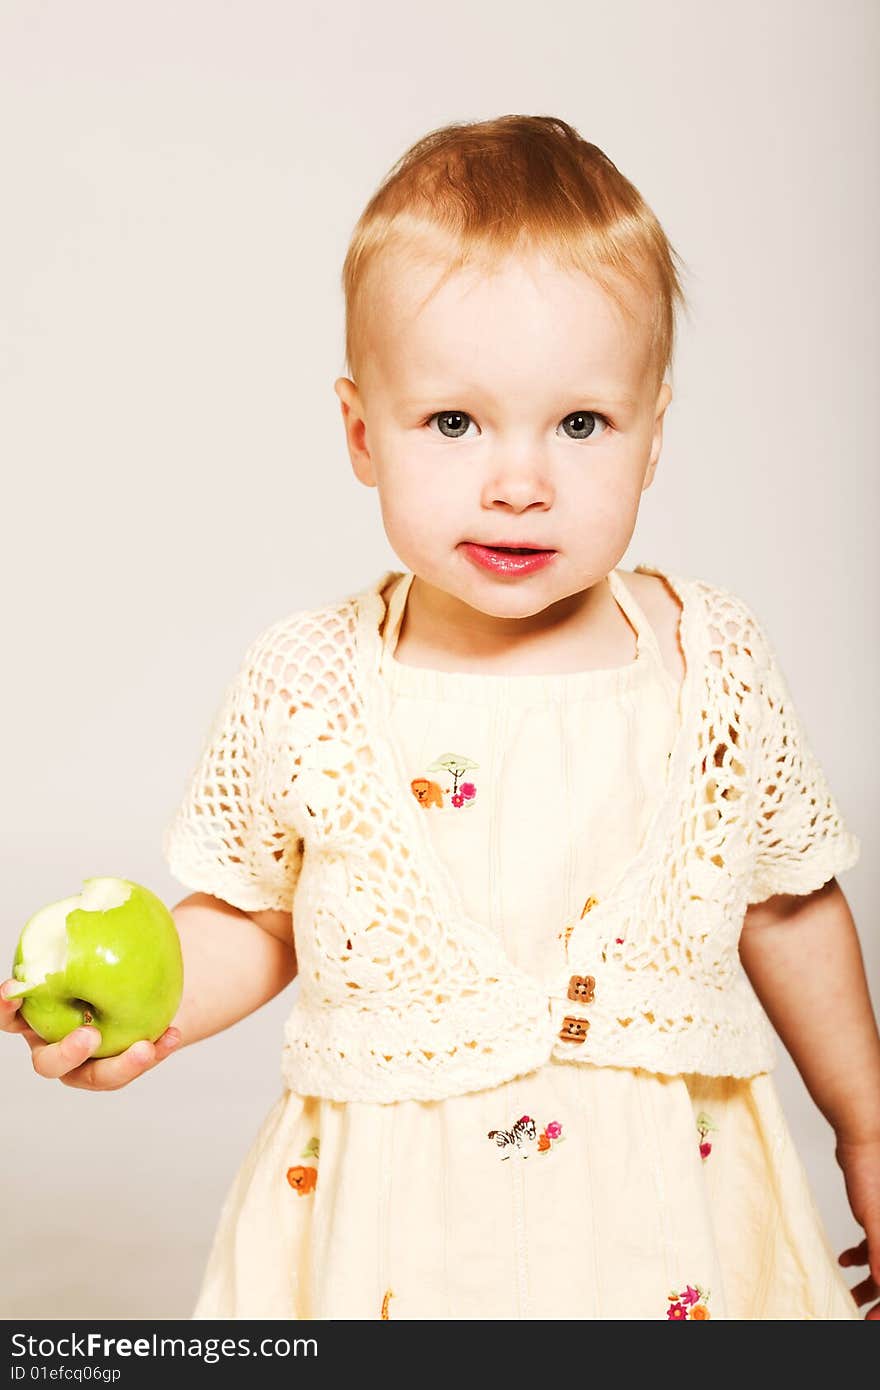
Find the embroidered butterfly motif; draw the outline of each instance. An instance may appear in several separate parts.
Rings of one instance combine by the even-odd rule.
[[[465,776],[481,765],[463,754],[444,753],[425,769],[426,773],[441,773],[440,779],[424,776],[413,778],[410,784],[412,792],[421,806],[427,810],[432,808],[443,809],[448,805],[444,798],[448,798],[448,804],[457,810],[473,805],[478,790],[472,779],[465,780]]]

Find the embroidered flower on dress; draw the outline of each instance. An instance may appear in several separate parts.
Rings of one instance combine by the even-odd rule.
[[[696,1124],[700,1138],[699,1149],[701,1157],[704,1161],[712,1151],[712,1144],[707,1140],[707,1136],[710,1131],[717,1131],[718,1127],[705,1111],[701,1111],[696,1118]]]
[[[696,1286],[687,1285],[683,1291],[674,1291],[668,1295],[669,1306],[667,1310],[667,1320],[706,1320],[712,1318],[707,1306],[709,1298],[709,1290]]]
[[[461,784],[459,791],[451,796],[452,804],[457,807],[470,803],[476,798],[476,786],[471,782],[466,782]]]
[[[564,1141],[561,1124],[556,1121],[551,1121],[546,1125],[545,1129],[539,1137],[538,1144],[538,1148],[539,1152],[548,1152],[553,1147]]]

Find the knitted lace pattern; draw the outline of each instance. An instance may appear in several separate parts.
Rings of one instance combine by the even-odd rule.
[[[508,959],[496,934],[466,915],[454,883],[434,850],[388,725],[378,663],[384,587],[397,571],[339,602],[290,614],[268,626],[251,644],[223,697],[162,842],[166,860],[178,881],[248,912],[271,908],[291,911],[298,971],[294,1002],[283,1033],[282,1076],[292,1090],[342,1100],[435,1099],[491,1086],[533,1070],[548,1060],[644,1068],[656,1072],[748,1076],[775,1066],[774,1032],[739,961],[738,942],[746,907],[777,893],[807,894],[857,861],[861,843],[847,828],[793,703],[775,651],[754,613],[740,597],[703,580],[678,577],[644,564],[638,570],[663,576],[682,602],[680,636],[687,667],[681,693],[681,719],[661,800],[638,853],[610,893],[583,916],[559,925],[558,970],[550,990]],[[590,1003],[568,993],[572,976],[594,977]],[[564,1036],[564,1018],[587,1022],[582,1042]]]

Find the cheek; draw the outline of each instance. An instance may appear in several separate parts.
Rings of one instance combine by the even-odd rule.
[[[415,527],[429,533],[445,520],[454,518],[467,503],[467,497],[461,497],[461,479],[456,480],[452,468],[437,456],[437,450],[414,439],[405,442],[387,441],[377,474],[383,517],[387,527],[404,526],[411,530]]]
[[[585,527],[590,531],[592,543],[603,537],[611,547],[626,543],[632,531],[640,504],[642,475],[621,462],[621,466],[605,467],[585,470],[581,476],[570,475],[557,493],[556,521],[563,548],[577,549],[583,545]]]
[[[433,491],[408,485],[404,487],[393,486],[389,489],[380,490],[380,501],[384,525],[391,541],[408,539],[412,542],[428,541],[455,529],[455,517],[460,514],[451,500],[440,491]]]
[[[592,505],[601,516],[609,518],[616,514],[637,509],[641,493],[641,487],[644,471],[627,466],[623,461],[619,469],[610,469],[599,474],[591,480],[590,488]]]
[[[439,475],[404,468],[384,470],[379,480],[380,505],[384,528],[393,548],[415,569],[414,560],[406,558],[414,551],[423,551],[455,527],[456,505],[454,496]]]

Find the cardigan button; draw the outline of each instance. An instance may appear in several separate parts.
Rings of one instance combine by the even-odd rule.
[[[595,978],[591,976],[572,975],[569,982],[568,993],[568,998],[584,1004],[591,1003],[595,996]]]
[[[576,1043],[584,1043],[590,1024],[588,1020],[570,1015],[563,1018],[563,1026],[558,1035],[560,1039]]]

